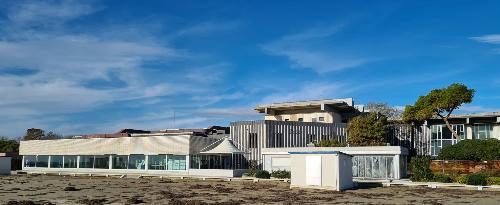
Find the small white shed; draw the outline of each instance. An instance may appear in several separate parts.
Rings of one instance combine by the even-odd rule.
[[[314,188],[336,190],[338,191],[351,188],[353,187],[352,164],[352,156],[336,151],[313,151],[311,152],[289,152],[291,161],[290,165],[291,169],[291,188],[298,187]]]

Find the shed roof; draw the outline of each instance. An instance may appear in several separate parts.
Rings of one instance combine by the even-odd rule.
[[[211,149],[207,151],[205,151],[199,152],[202,154],[239,154],[244,153],[246,152],[242,151],[235,146],[234,145],[228,138],[223,138],[221,142],[218,145]]]

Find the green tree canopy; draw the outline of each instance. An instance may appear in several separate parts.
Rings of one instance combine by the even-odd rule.
[[[18,152],[19,148],[19,142],[16,140],[9,139],[5,137],[0,137],[0,152]]]
[[[387,135],[387,117],[378,113],[374,113],[372,112],[367,115],[363,115],[355,117],[350,121],[347,128],[348,134],[347,143],[354,146],[372,146],[385,145],[387,142],[386,133]]]
[[[454,137],[458,139],[459,137],[457,133],[453,130],[448,120],[453,111],[458,108],[465,103],[471,103],[476,90],[467,88],[465,85],[459,83],[455,83],[445,88],[432,90],[430,93],[424,96],[420,96],[414,105],[407,105],[403,114],[403,120],[408,123],[422,124],[424,121],[436,116],[441,118],[446,124],[448,128],[453,134]]]

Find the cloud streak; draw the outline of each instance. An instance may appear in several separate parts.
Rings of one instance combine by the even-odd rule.
[[[275,56],[284,56],[291,62],[291,66],[295,68],[311,69],[320,74],[357,67],[374,60],[374,59],[358,56],[353,54],[349,54],[344,50],[329,46],[329,44],[332,44],[330,40],[341,30],[342,26],[333,26],[331,27],[319,27],[313,28],[297,33],[284,36],[278,39],[263,45],[262,48],[267,54]]]
[[[500,34],[489,34],[491,35],[486,35],[474,37],[471,37],[469,38],[478,42],[484,43],[495,44],[500,44]]]

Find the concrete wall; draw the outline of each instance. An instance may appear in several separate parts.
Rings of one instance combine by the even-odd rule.
[[[0,157],[0,175],[10,175],[11,167],[11,157]]]

